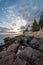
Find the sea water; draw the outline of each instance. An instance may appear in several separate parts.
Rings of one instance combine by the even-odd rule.
[[[8,34],[0,34],[0,45],[3,44],[4,44],[4,38],[9,37],[14,37],[18,34],[12,33]]]
[[[4,38],[8,37],[12,37],[11,38],[22,34],[22,32],[20,33],[12,33],[4,34],[0,34],[0,45],[2,44],[6,44],[4,42]]]

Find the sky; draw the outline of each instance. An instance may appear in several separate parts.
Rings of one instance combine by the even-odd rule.
[[[43,0],[0,0],[0,31],[4,31],[2,28],[6,28],[5,31],[7,31],[17,32],[21,30],[21,26],[25,26],[27,24],[31,25],[34,19],[34,18],[38,20],[39,16],[39,15],[43,10]]]

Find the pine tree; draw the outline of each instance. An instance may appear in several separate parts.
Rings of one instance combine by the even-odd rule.
[[[32,25],[32,30],[33,32],[36,31],[40,30],[39,23],[38,25],[35,19],[34,20],[34,21]]]
[[[43,12],[40,17],[39,23],[41,30],[43,27]]]

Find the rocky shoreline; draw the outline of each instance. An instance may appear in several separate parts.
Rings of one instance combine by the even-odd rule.
[[[8,37],[4,39],[5,45],[4,44],[5,49],[4,47],[3,51],[0,52],[0,65],[43,65],[43,37],[38,37],[40,38],[32,36],[19,35],[21,36],[17,36],[13,38],[10,38]]]

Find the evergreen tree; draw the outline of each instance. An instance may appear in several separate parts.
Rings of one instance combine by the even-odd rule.
[[[40,17],[39,23],[41,30],[43,27],[43,12]]]
[[[40,30],[39,23],[38,25],[35,19],[34,20],[34,21],[32,25],[32,30],[33,32],[36,31]]]

